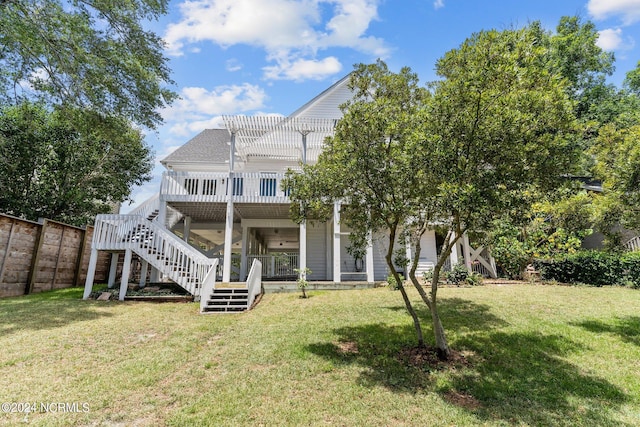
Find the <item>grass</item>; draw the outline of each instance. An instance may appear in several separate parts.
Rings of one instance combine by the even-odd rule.
[[[310,292],[310,299],[300,299],[297,293],[266,295],[253,311],[237,315],[199,315],[196,303],[166,304],[81,301],[82,289],[61,290],[43,294],[0,300],[0,401],[88,403],[88,412],[59,412],[0,415],[0,424],[12,425],[26,421],[31,425],[187,426],[210,425],[360,425],[439,426],[490,425],[631,426],[640,424],[640,293],[630,289],[516,285],[441,289],[441,313],[451,346],[465,354],[469,364],[437,369],[411,363],[398,354],[415,343],[413,328],[398,293],[385,288],[357,291]],[[420,310],[426,330],[430,330],[427,311]]]

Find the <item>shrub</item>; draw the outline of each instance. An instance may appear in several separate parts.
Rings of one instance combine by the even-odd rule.
[[[445,274],[447,283],[456,285],[458,286],[464,282],[469,274],[469,272],[464,264],[458,263],[453,266],[451,270]]]
[[[585,251],[547,260],[534,260],[534,267],[540,272],[542,280],[553,280],[565,283],[583,283],[595,286],[621,285],[640,288],[640,252],[620,254],[600,251]]]
[[[396,281],[394,276],[393,275],[389,275],[387,278],[387,282],[391,290],[397,290],[399,289],[399,285]],[[403,275],[399,275],[401,281],[405,280],[404,279]]]

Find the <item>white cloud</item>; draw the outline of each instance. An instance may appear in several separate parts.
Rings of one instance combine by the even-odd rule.
[[[435,9],[437,10],[445,6],[444,1],[445,0],[435,0],[433,4],[434,8]]]
[[[617,28],[615,29],[606,29],[598,32],[598,39],[596,45],[606,51],[613,51],[620,47],[623,41],[622,36],[622,29]]]
[[[309,79],[316,80],[321,80],[337,73],[342,70],[342,65],[336,57],[328,57],[321,60],[313,60],[298,59],[291,62],[288,57],[278,61],[277,65],[264,67],[265,78],[275,80],[288,80],[301,81]]]
[[[387,56],[390,50],[382,39],[366,35],[369,25],[377,18],[377,8],[379,0],[188,0],[180,6],[181,20],[168,26],[165,35],[169,54],[182,55],[187,45],[202,42],[212,42],[224,47],[240,43],[263,48],[269,60],[279,59],[274,67],[279,68],[287,64],[300,66],[302,57],[306,61],[328,64],[327,59],[316,60],[318,50],[334,47],[350,48],[379,57]],[[305,77],[295,70],[288,71],[283,69],[276,73],[268,73],[267,76],[275,75],[280,77],[290,75],[295,79]],[[267,73],[273,67],[265,67]],[[310,78],[317,78],[314,72]]]
[[[640,0],[589,0],[587,7],[590,15],[597,20],[602,20],[614,16],[620,16],[624,25],[630,25],[640,20]]]
[[[243,65],[236,59],[230,59],[225,62],[226,67],[226,70],[232,72],[238,71],[242,69]]]
[[[181,99],[174,102],[172,106],[163,111],[163,116],[166,121],[174,123],[170,128],[169,132],[176,135],[187,136],[192,133],[206,128],[217,127],[223,124],[217,116],[256,110],[262,108],[267,97],[263,89],[257,86],[246,83],[241,85],[220,86],[210,90],[200,87],[184,87],[180,93]]]
[[[632,37],[623,37],[623,30],[620,28],[611,28],[600,31],[596,45],[606,51],[617,51],[630,50],[634,48],[635,42]]]

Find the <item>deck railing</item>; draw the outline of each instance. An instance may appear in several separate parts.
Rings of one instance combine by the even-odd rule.
[[[184,172],[168,171],[163,174],[160,193],[168,202],[226,202],[232,193],[235,202],[246,203],[290,203],[288,192],[281,190],[281,182],[285,175],[284,173],[273,173],[263,172],[243,173],[237,172],[233,174],[233,180],[229,184],[229,173]]]
[[[295,269],[297,269],[299,265],[299,253],[278,253],[276,254],[254,255],[248,255],[247,260],[248,264],[253,262],[258,259],[261,263],[262,269],[262,277],[275,277],[273,278],[292,276],[296,275]]]

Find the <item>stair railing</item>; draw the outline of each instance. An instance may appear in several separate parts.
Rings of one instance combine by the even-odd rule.
[[[136,215],[107,215],[96,215],[93,243],[94,247],[99,250],[123,250],[130,249],[169,278],[194,295],[199,295],[201,286],[215,264],[214,260],[206,257],[197,250],[158,224]]]
[[[250,309],[254,302],[256,297],[262,292],[262,263],[257,259],[255,259],[252,264],[249,274],[247,278],[248,298],[247,309]]]
[[[631,239],[624,244],[624,247],[629,251],[640,251],[640,236],[635,236],[635,237]]]
[[[216,269],[218,263],[218,259],[214,259],[212,264],[203,281],[202,286],[200,290],[200,312],[203,313],[207,304],[209,298],[212,294],[214,289],[215,289]]]

